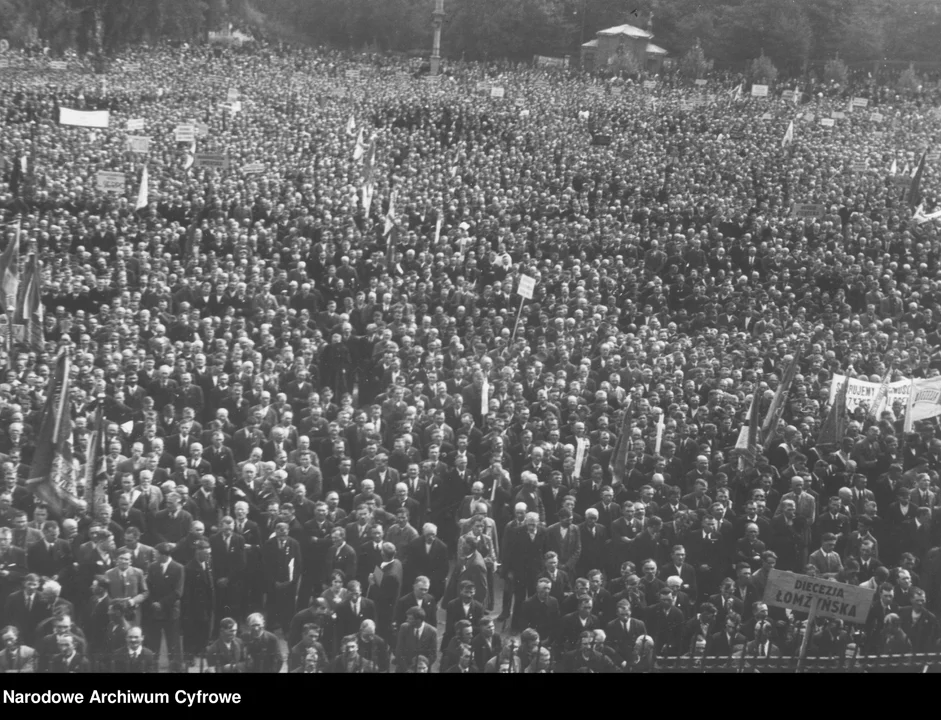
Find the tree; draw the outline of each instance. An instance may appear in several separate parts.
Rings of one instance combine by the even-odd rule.
[[[701,78],[712,69],[713,63],[707,59],[703,50],[698,41],[679,61],[678,69],[681,75],[688,79],[697,79]]]
[[[845,62],[838,57],[826,62],[824,70],[824,78],[827,82],[839,84],[841,86],[845,86],[848,75],[848,68]]]
[[[768,56],[762,54],[761,56],[753,60],[750,66],[750,75],[752,79],[760,83],[769,84],[774,82],[778,75],[778,70]]]
[[[913,65],[909,65],[909,67],[901,73],[898,82],[898,86],[901,91],[912,93],[916,93],[921,85],[921,81],[914,69]]]

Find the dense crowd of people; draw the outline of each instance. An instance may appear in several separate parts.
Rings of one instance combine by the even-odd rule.
[[[797,87],[799,99],[748,97],[726,85],[655,87],[548,72],[456,64],[436,80],[414,77],[403,63],[263,46],[246,51],[165,47],[134,50],[97,76],[73,58],[65,71],[12,54],[2,76],[5,239],[43,262],[44,346],[0,350],[0,445],[4,484],[0,496],[0,669],[8,672],[169,671],[260,672],[650,672],[666,657],[795,657],[806,633],[811,658],[937,651],[941,605],[941,435],[936,417],[905,433],[899,404],[875,418],[857,409],[839,445],[817,445],[834,375],[928,377],[939,374],[941,272],[936,224],[914,224],[903,178],[941,130],[936,88],[901,97],[874,80],[862,89],[870,107],[852,110],[840,88]],[[96,412],[105,416],[102,461],[61,509],[41,502],[26,488],[56,352],[70,348],[73,449],[83,473]],[[775,568],[867,586],[875,597],[869,616],[857,626],[806,616],[762,602],[769,571]],[[789,361],[800,362],[777,433],[753,460],[736,447],[754,393],[763,418]],[[191,121],[201,127],[194,152],[227,153],[224,171],[191,166],[193,146],[175,141],[174,127]],[[58,125],[59,108],[110,110],[108,129]],[[125,123],[138,118],[152,141],[148,156],[127,151]],[[126,193],[105,193],[95,186],[99,170],[125,172]],[[929,164],[920,184],[927,211],[938,197],[937,169]],[[134,209],[143,165],[149,173],[149,205]],[[824,205],[816,220],[794,217],[793,203]],[[360,189],[371,171],[376,198],[366,212]],[[516,294],[522,276],[536,280],[531,300]],[[780,143],[791,120],[795,141]],[[818,121],[845,110],[830,128]]]

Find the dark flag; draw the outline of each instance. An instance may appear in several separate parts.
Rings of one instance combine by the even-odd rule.
[[[913,176],[909,190],[909,206],[913,209],[919,206],[922,202],[921,183],[925,168],[927,153],[927,148],[922,155],[916,170]]]
[[[17,339],[36,352],[42,352],[44,344],[43,315],[43,307],[41,301],[42,276],[38,258],[35,254],[30,256],[23,274],[23,281],[20,285],[21,290],[13,318],[14,331],[21,334]]]
[[[75,497],[75,478],[71,445],[72,427],[69,400],[69,388],[70,384],[69,369],[70,363],[67,350],[63,348],[56,359],[53,377],[46,400],[27,487],[55,513],[61,512],[62,508]]]
[[[818,446],[839,446],[845,432],[846,420],[845,407],[849,378],[847,377],[836,395],[821,429],[817,442]]]

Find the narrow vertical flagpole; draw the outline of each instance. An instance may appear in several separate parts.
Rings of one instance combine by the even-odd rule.
[[[515,342],[522,311],[526,299],[525,297],[521,297],[520,305],[518,311],[515,322],[510,344],[512,346]]]
[[[817,610],[815,603],[811,608],[806,622],[804,634],[801,645],[796,672],[800,673],[803,671],[809,647],[809,640],[815,626],[816,616]]]

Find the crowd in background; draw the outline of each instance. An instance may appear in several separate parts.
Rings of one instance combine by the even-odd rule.
[[[5,671],[393,672],[648,672],[664,657],[793,657],[807,632],[811,657],[935,652],[941,603],[941,435],[935,418],[904,434],[899,404],[875,418],[858,408],[838,445],[817,445],[834,375],[923,378],[937,375],[941,286],[937,224],[913,224],[907,177],[941,129],[933,92],[903,98],[874,81],[862,90],[870,106],[852,109],[840,88],[796,87],[799,98],[752,98],[729,83],[654,88],[542,71],[457,64],[436,80],[414,76],[407,65],[263,46],[246,52],[164,47],[136,50],[95,76],[74,59],[65,71],[14,55],[0,74],[0,151],[5,163],[5,240],[42,260],[45,347],[0,350],[0,623]],[[102,464],[62,509],[41,504],[26,487],[56,352],[70,347],[73,448],[81,468],[98,411],[106,417]],[[868,586],[876,599],[864,624],[818,621],[761,602],[773,567]],[[755,392],[763,418],[789,361],[800,362],[775,439],[752,461],[735,448]],[[58,125],[57,108],[110,110],[107,130]],[[143,118],[150,154],[128,152],[126,121]],[[98,170],[125,172],[126,193],[104,193],[95,186]],[[934,157],[921,181],[924,209],[933,210],[938,188]],[[192,153],[227,153],[226,171],[191,167]],[[205,128],[194,144],[175,142],[174,127],[192,121]],[[147,166],[150,204],[134,208],[143,166]],[[817,219],[794,217],[794,202],[823,205]],[[361,187],[371,172],[376,197],[366,212]],[[516,294],[522,275],[536,280],[531,300]],[[375,159],[353,156],[358,142],[375,148]],[[834,111],[846,111],[830,128],[819,123]],[[793,120],[794,141],[780,141]]]

